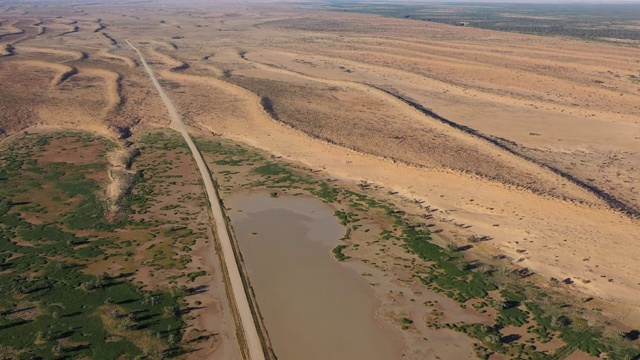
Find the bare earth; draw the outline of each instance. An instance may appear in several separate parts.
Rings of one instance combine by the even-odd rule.
[[[227,228],[217,192],[214,186],[211,175],[201,155],[187,131],[185,126],[171,101],[159,84],[152,70],[148,65],[140,52],[126,39],[127,44],[138,53],[140,60],[163,101],[171,117],[173,128],[180,132],[188,146],[200,172],[205,189],[207,198],[211,206],[211,212],[216,228],[216,234],[221,248],[226,270],[230,281],[228,285],[231,289],[232,297],[240,318],[240,326],[248,351],[248,358],[252,360],[264,359],[261,342],[253,319],[246,292],[243,285]]]
[[[111,137],[125,138],[143,128],[168,126],[171,120],[134,52],[124,41],[130,39],[153,67],[164,90],[191,129],[214,133],[243,142],[335,177],[355,182],[366,180],[437,210],[434,214],[444,229],[442,236],[462,243],[470,234],[492,238],[471,250],[479,257],[504,253],[512,262],[548,278],[571,279],[565,290],[579,298],[594,297],[614,321],[631,327],[640,323],[640,276],[634,266],[640,254],[637,244],[640,208],[640,86],[631,75],[638,76],[637,48],[570,39],[513,34],[367,15],[315,12],[283,5],[143,3],[133,6],[89,4],[73,6],[33,2],[25,5],[1,5],[0,48],[6,56],[0,57],[0,134],[8,135],[28,127],[39,125],[96,131]]]

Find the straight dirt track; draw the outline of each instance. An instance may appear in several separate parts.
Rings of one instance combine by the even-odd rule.
[[[246,293],[235,256],[234,251],[220,204],[219,198],[210,173],[200,153],[191,138],[175,107],[160,85],[153,72],[146,62],[140,51],[127,40],[127,44],[135,50],[164,103],[171,117],[173,128],[181,133],[187,143],[201,174],[216,226],[217,236],[220,242],[226,268],[229,276],[231,289],[236,308],[240,317],[240,326],[244,336],[250,360],[264,360],[265,358],[262,346]]]

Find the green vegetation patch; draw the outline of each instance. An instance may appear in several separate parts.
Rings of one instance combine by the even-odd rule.
[[[332,249],[332,252],[337,260],[339,261],[343,261],[349,259],[350,259],[350,257],[345,255],[342,251],[349,246],[346,245],[338,245]]]
[[[50,134],[26,134],[3,147],[0,163],[0,354],[5,357],[19,359],[133,359],[140,356],[168,357],[182,353],[177,343],[182,336],[183,323],[178,311],[166,312],[166,308],[179,308],[183,294],[172,295],[165,291],[146,291],[134,285],[130,273],[92,275],[86,271],[95,259],[113,253],[121,246],[118,239],[99,235],[127,225],[127,219],[117,222],[107,221],[99,194],[104,184],[97,179],[106,177],[104,154],[115,145],[107,141],[85,133],[54,133]],[[69,152],[90,146],[96,152],[83,154],[83,165],[77,165],[71,162],[40,160],[46,155],[51,157],[54,140],[62,140]]]
[[[375,4],[353,1],[327,3],[323,8],[329,10],[344,12],[371,13],[386,16],[414,20],[436,22],[459,26],[468,26],[494,30],[551,36],[567,36],[588,39],[627,39],[640,40],[640,31],[637,27],[637,20],[640,15],[640,9],[632,4],[617,3],[547,3],[478,3],[421,4],[381,2]]]

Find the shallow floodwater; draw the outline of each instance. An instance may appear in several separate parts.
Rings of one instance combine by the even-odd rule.
[[[353,270],[335,261],[330,251],[337,245],[345,230],[334,218],[332,209],[316,199],[302,197],[282,196],[275,198],[264,192],[253,192],[234,196],[228,204],[230,216],[258,303],[276,355],[280,360],[343,360],[388,360],[400,358],[399,336],[395,330],[383,325],[374,315],[378,304],[374,294],[364,279]]]

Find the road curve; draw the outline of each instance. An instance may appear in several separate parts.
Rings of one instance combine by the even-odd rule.
[[[240,326],[245,338],[250,360],[264,360],[265,357],[259,335],[252,314],[247,294],[244,287],[229,235],[217,192],[213,184],[212,178],[204,161],[201,154],[196,147],[175,107],[160,85],[153,72],[146,62],[141,52],[126,39],[128,45],[135,50],[164,103],[170,115],[174,129],[180,132],[187,143],[199,169],[202,177],[216,226],[217,236],[220,242],[226,268],[229,276],[231,288],[236,307],[240,317]]]

